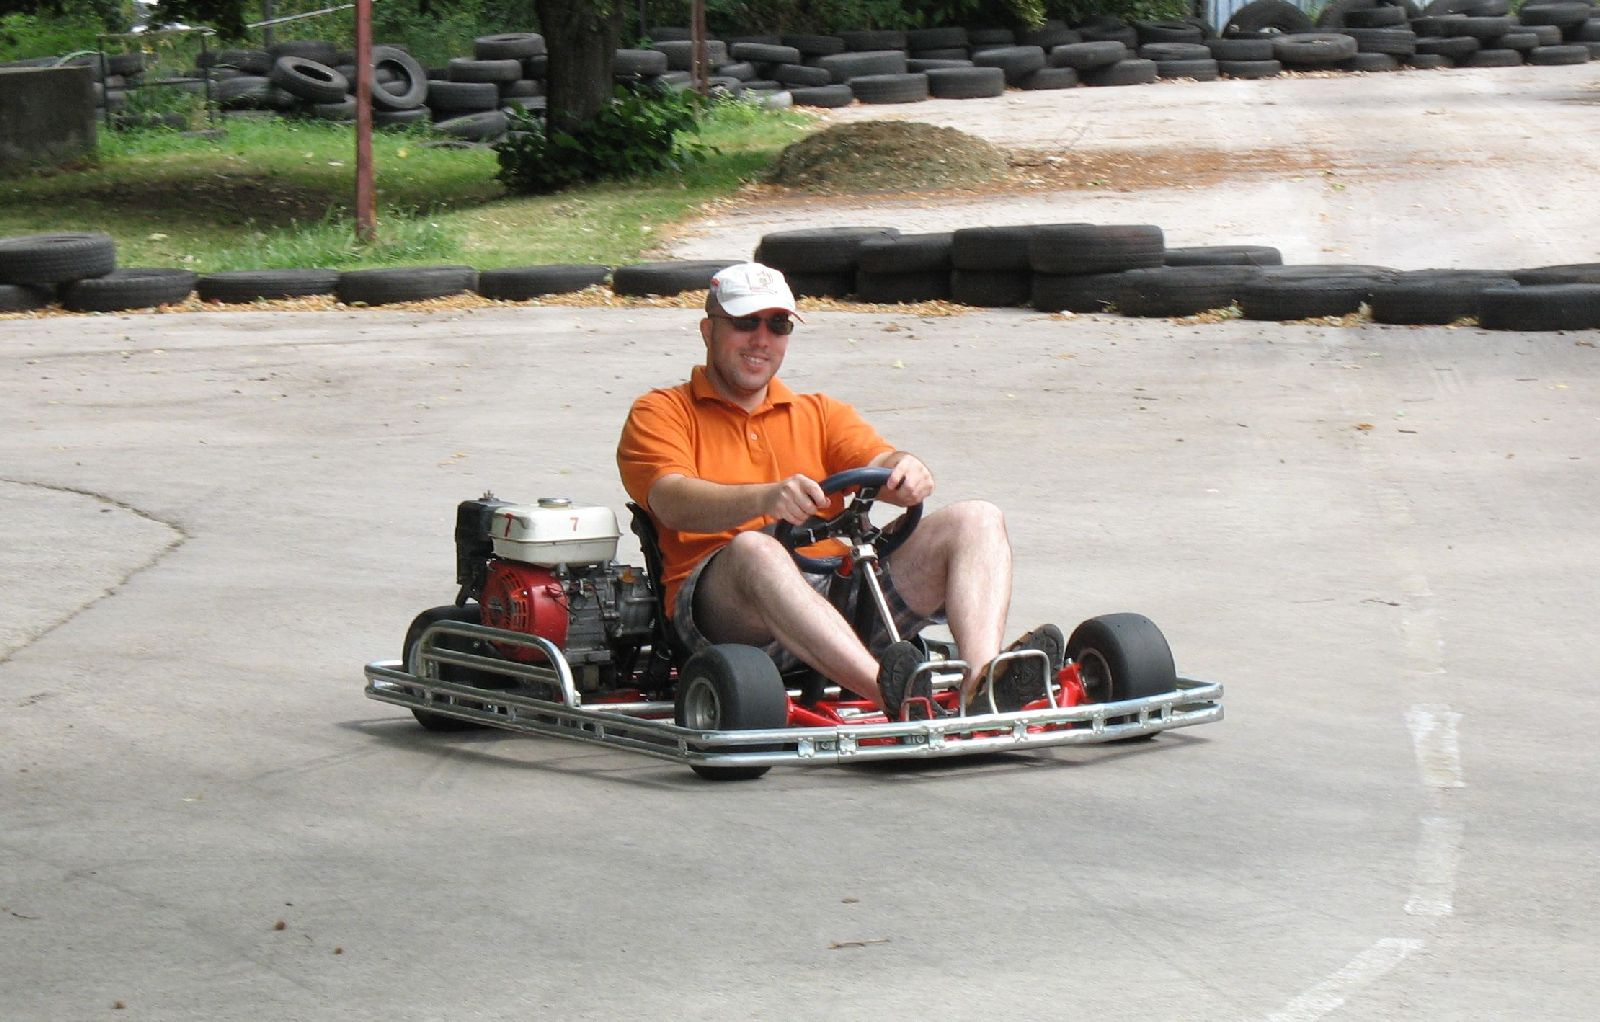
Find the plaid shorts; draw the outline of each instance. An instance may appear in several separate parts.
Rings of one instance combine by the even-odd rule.
[[[699,581],[705,568],[720,551],[710,555],[697,564],[679,588],[674,605],[673,628],[684,647],[692,652],[711,644],[694,621],[694,603]],[[926,617],[917,614],[908,607],[894,586],[889,561],[879,561],[879,580],[896,629],[901,638],[910,638],[928,625],[945,623],[944,614],[940,611]],[[816,573],[802,572],[803,576],[814,590],[822,594],[849,621],[853,621],[862,588],[854,578],[843,578],[832,573]],[[875,609],[871,613],[872,625],[865,644],[874,658],[879,658],[890,641],[888,632]],[[802,665],[801,661],[774,640],[762,647],[782,673]],[[870,603],[872,598],[868,593],[864,598]]]

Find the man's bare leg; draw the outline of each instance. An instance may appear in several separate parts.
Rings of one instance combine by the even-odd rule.
[[[736,535],[705,568],[696,588],[696,623],[703,635],[715,642],[738,642],[761,646],[775,639],[794,655],[845,688],[883,703],[877,683],[878,665],[842,615],[801,576],[790,555],[772,536],[758,532],[746,532]]]
[[[903,546],[892,555],[892,575],[896,589],[911,610],[921,616],[931,615],[942,607],[962,659],[972,668],[962,687],[963,701],[970,701],[989,662],[1000,652],[1011,593],[1011,549],[1002,511],[988,501],[963,501],[925,516]]]

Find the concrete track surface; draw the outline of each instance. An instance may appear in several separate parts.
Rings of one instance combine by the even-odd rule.
[[[756,783],[709,785],[678,766],[589,746],[489,732],[440,737],[362,694],[361,664],[394,655],[411,615],[453,597],[453,505],[488,488],[517,500],[557,494],[622,508],[613,459],[616,430],[634,394],[679,380],[701,352],[692,311],[524,308],[427,315],[397,312],[68,317],[0,322],[0,1018],[11,1019],[640,1018],[1589,1019],[1600,996],[1594,705],[1600,335],[1052,317],[1015,309],[944,318],[817,311],[791,344],[788,382],[839,394],[934,467],[938,503],[988,496],[1006,508],[1018,561],[1011,629],[1136,609],[1164,627],[1184,673],[1227,684],[1227,721],[1137,744],[884,768],[776,770]]]

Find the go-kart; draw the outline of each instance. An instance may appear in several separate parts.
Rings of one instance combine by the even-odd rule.
[[[629,504],[646,568],[620,565],[615,559],[620,530],[611,510],[552,497],[522,506],[487,495],[459,503],[455,531],[458,593],[454,603],[424,611],[413,620],[404,638],[402,659],[373,662],[365,668],[367,696],[411,709],[420,725],[433,731],[489,726],[608,745],[685,763],[706,779],[731,780],[756,778],[778,764],[838,764],[895,758],[955,756],[1144,738],[1164,731],[1222,719],[1222,685],[1178,677],[1166,639],[1148,617],[1113,613],[1085,620],[1068,637],[1065,662],[1039,699],[1012,712],[999,712],[992,698],[962,706],[959,684],[966,666],[953,642],[919,636],[934,694],[924,720],[890,719],[874,704],[804,668],[781,674],[764,650],[735,643],[683,650],[665,613],[658,585],[662,565],[653,522],[642,508]],[[881,527],[869,515],[890,470],[858,467],[822,480],[824,494],[849,493],[842,511],[795,526],[781,522],[774,534],[805,571],[833,572],[841,584],[861,586],[854,625],[861,635],[875,614],[898,639],[878,580],[879,560],[905,542],[920,521],[920,505]],[[826,540],[838,540],[847,552],[821,557],[806,552]],[[1018,650],[1000,658],[1045,657],[1039,650]]]

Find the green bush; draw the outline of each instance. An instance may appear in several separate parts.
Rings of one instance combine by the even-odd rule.
[[[705,101],[692,92],[645,93],[619,88],[613,101],[590,122],[573,132],[547,130],[542,120],[526,113],[513,115],[507,139],[496,146],[499,164],[497,179],[514,194],[545,194],[582,182],[638,177],[665,170],[680,170],[705,158],[704,146],[682,136],[698,132]]]

